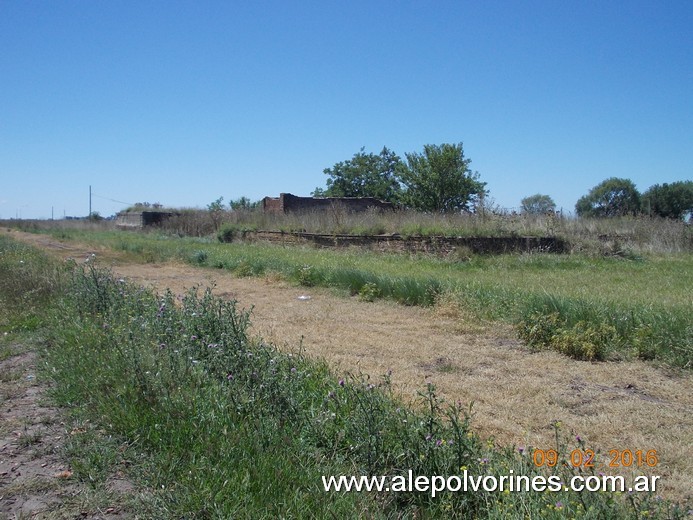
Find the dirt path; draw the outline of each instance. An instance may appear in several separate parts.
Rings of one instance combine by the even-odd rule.
[[[12,338],[3,337],[3,352],[9,352],[9,356],[0,361],[0,519],[41,519],[78,518],[92,520],[117,520],[133,517],[122,508],[122,495],[131,492],[133,486],[120,475],[115,473],[110,479],[106,489],[97,491],[75,480],[70,467],[64,456],[64,446],[68,437],[81,434],[83,430],[67,431],[58,409],[50,404],[44,396],[46,386],[36,379],[36,353],[12,342]]]
[[[216,283],[215,294],[238,300],[242,307],[253,307],[253,330],[267,340],[291,350],[301,344],[308,355],[326,358],[339,372],[363,372],[376,378],[390,369],[396,389],[409,399],[429,381],[435,383],[440,393],[451,401],[474,402],[474,427],[484,435],[493,436],[498,443],[550,448],[554,445],[552,423],[559,419],[566,434],[579,435],[590,449],[601,450],[600,464],[608,463],[608,450],[657,450],[659,464],[650,471],[639,468],[636,472],[661,475],[659,491],[668,496],[690,499],[693,486],[693,379],[690,374],[658,369],[642,362],[594,363],[576,361],[552,352],[530,353],[517,340],[512,330],[495,324],[485,326],[467,318],[452,307],[441,306],[431,309],[408,307],[382,301],[368,303],[340,296],[326,289],[295,287],[272,278],[236,278],[222,270],[206,270],[178,264],[141,264],[128,262],[124,256],[103,248],[97,249],[58,241],[48,236],[25,234],[12,231],[12,235],[62,257],[85,258],[94,252],[102,265],[111,266],[117,275],[138,283],[181,293],[188,287]],[[611,473],[626,475],[627,471],[621,468]]]

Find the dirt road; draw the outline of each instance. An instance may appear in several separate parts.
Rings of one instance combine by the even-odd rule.
[[[237,278],[223,270],[208,270],[174,263],[156,264],[133,263],[124,256],[104,248],[94,248],[70,242],[63,243],[44,235],[34,235],[11,231],[11,235],[62,258],[82,259],[94,253],[101,264],[112,268],[117,275],[137,283],[181,293],[190,287],[215,284],[215,295],[236,299],[242,307],[252,307],[253,331],[284,349],[297,349],[301,344],[308,355],[325,358],[340,372],[362,372],[377,377],[391,369],[393,384],[404,397],[410,399],[430,380],[449,401],[474,402],[474,426],[482,435],[494,437],[496,443],[549,448],[554,445],[552,423],[559,419],[566,434],[583,438],[588,448],[602,451],[601,462],[608,462],[608,450],[658,450],[659,464],[648,473],[661,476],[662,490],[668,496],[690,497],[693,486],[693,379],[689,373],[656,368],[643,362],[580,362],[552,352],[530,353],[516,338],[512,329],[498,324],[481,324],[461,314],[454,306],[440,305],[434,308],[407,307],[384,301],[364,302],[323,289],[295,287],[275,278]]]

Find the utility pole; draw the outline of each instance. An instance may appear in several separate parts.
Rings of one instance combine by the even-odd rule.
[[[88,217],[91,217],[92,213],[92,187],[93,186],[89,185],[89,212]]]

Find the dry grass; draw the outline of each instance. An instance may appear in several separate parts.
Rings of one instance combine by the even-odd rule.
[[[250,278],[232,278],[222,273],[214,273],[218,293],[239,300],[243,306],[253,307],[254,331],[266,340],[289,349],[302,345],[308,355],[326,358],[340,372],[361,372],[377,377],[391,370],[395,387],[407,399],[414,400],[426,381],[432,381],[448,399],[465,403],[474,402],[475,426],[483,435],[494,436],[498,443],[549,448],[553,442],[552,422],[560,419],[567,429],[587,440],[588,446],[606,452],[611,449],[656,449],[661,456],[660,467],[668,490],[679,497],[693,489],[691,474],[693,455],[693,385],[689,375],[668,374],[643,363],[589,363],[577,361],[549,352],[530,354],[518,343],[510,329],[497,326],[482,333],[468,332],[478,330],[478,323],[436,315],[441,311],[399,305],[387,302],[362,303],[356,298],[339,297],[324,289],[307,289]],[[117,272],[131,279],[182,292],[185,285],[205,284],[205,273],[182,266],[140,266],[118,266]],[[309,295],[311,300],[298,300],[301,295]]]
[[[689,497],[693,488],[693,382],[689,372],[667,371],[642,362],[594,363],[573,360],[554,352],[529,353],[517,340],[512,330],[502,325],[476,322],[450,301],[441,300],[434,308],[406,307],[384,301],[368,303],[339,295],[327,289],[294,287],[273,278],[234,278],[228,272],[203,270],[175,264],[131,264],[110,252],[108,260],[118,275],[143,284],[182,293],[184,288],[216,282],[215,293],[238,300],[242,306],[253,307],[254,331],[268,341],[292,350],[301,345],[309,355],[326,358],[339,372],[361,372],[377,377],[391,369],[396,390],[406,399],[414,399],[427,380],[436,384],[441,394],[451,401],[474,402],[474,426],[484,435],[493,436],[498,443],[547,448],[553,446],[553,421],[561,420],[564,430],[585,439],[587,447],[606,453],[611,449],[657,450],[660,463],[651,473],[662,476],[662,492],[675,498]],[[45,248],[51,248],[49,237],[13,233],[14,238],[22,238]],[[73,245],[66,249],[54,249],[59,255],[79,257],[89,252]],[[298,300],[301,295],[311,296],[309,300]]]

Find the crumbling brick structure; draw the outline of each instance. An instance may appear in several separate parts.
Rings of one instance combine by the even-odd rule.
[[[116,227],[120,229],[140,229],[148,227],[161,225],[164,221],[175,215],[171,212],[155,211],[133,211],[131,212],[121,212],[116,215]]]
[[[282,193],[278,198],[272,197],[265,197],[262,201],[262,207],[264,212],[269,213],[280,213],[301,212],[322,211],[331,209],[335,207],[341,207],[350,212],[362,212],[372,208],[383,210],[389,210],[394,209],[394,204],[371,197],[327,197],[323,198],[307,197],[301,197],[286,193]]]

